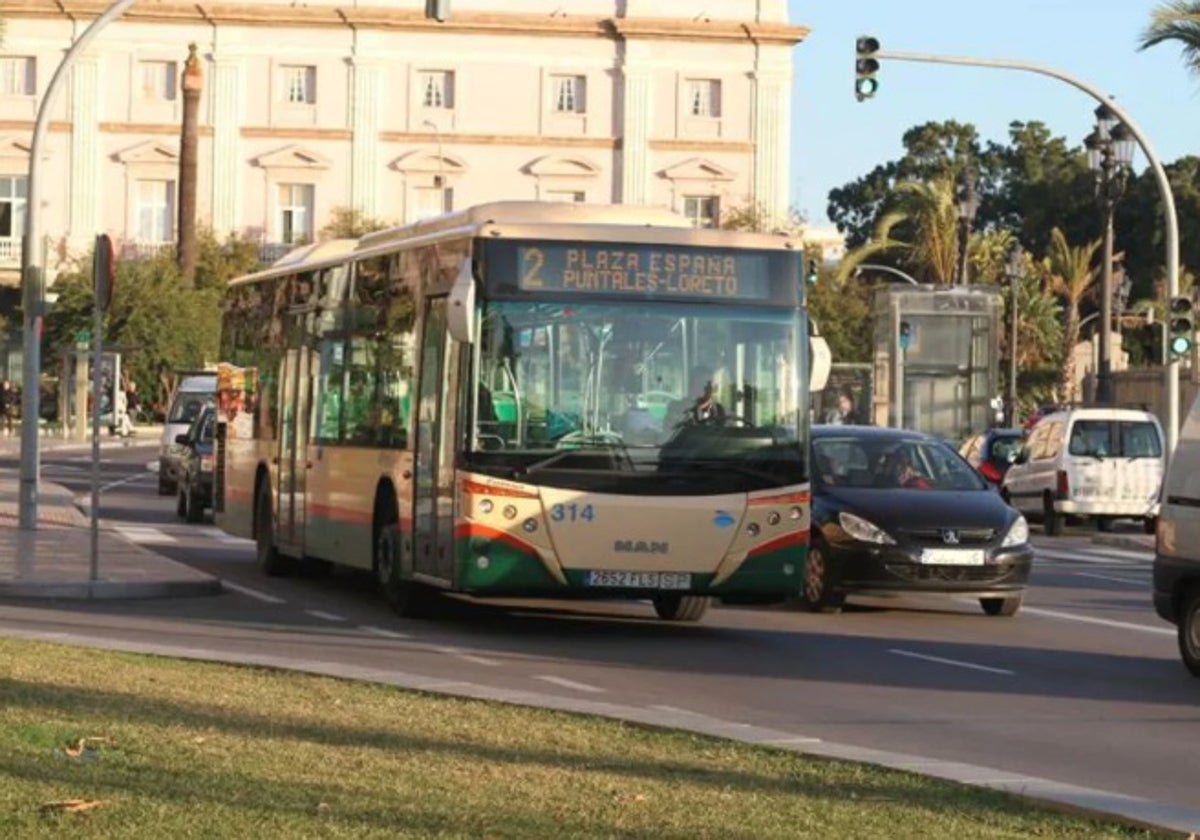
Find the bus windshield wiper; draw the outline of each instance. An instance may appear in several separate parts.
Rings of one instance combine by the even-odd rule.
[[[684,460],[677,465],[684,468],[695,466],[710,470],[729,470],[744,476],[777,483],[783,479],[781,475],[741,464],[733,461],[718,459],[701,459],[697,460]]]
[[[569,446],[543,459],[537,461],[523,468],[521,472],[527,475],[549,468],[569,456],[588,451],[607,450],[619,450],[626,460],[630,460],[627,448],[622,440],[612,436],[590,435],[571,439],[566,442]]]

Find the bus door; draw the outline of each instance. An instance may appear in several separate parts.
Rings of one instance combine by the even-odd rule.
[[[446,297],[429,299],[426,307],[422,337],[418,402],[416,444],[414,456],[413,572],[448,581],[453,581],[453,450],[454,440],[452,398],[455,391],[452,379],[457,367],[452,361],[458,349],[450,342],[446,327]]]
[[[278,540],[302,552],[305,548],[306,501],[308,473],[312,465],[308,460],[309,424],[310,409],[316,365],[312,361],[313,350],[306,346],[288,348],[284,356],[281,373],[281,405],[278,498]],[[303,315],[297,315],[295,324],[291,324],[294,336],[303,336]]]

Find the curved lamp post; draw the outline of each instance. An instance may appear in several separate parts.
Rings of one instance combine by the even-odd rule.
[[[40,408],[41,329],[43,321],[45,296],[43,266],[39,265],[41,253],[40,160],[40,147],[47,134],[52,107],[63,81],[77,58],[107,24],[120,17],[135,0],[116,0],[89,25],[67,51],[48,84],[39,106],[29,151],[29,166],[27,180],[27,208],[22,254],[23,360],[20,443],[19,527],[24,530],[36,530],[40,458],[38,432]]]

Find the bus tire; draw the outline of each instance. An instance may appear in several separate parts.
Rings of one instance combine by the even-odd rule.
[[[382,594],[393,611],[399,616],[409,618],[423,617],[430,613],[429,601],[433,594],[417,583],[404,579],[396,523],[393,519],[376,526],[373,563]]]
[[[684,595],[672,593],[665,593],[653,596],[653,604],[658,617],[664,620],[694,622],[700,620],[707,610],[710,600],[707,596]]]
[[[294,564],[292,560],[280,553],[274,541],[273,516],[269,486],[269,482],[265,481],[260,483],[256,504],[255,525],[256,560],[261,570],[268,576],[284,576],[291,572]]]
[[[805,577],[804,586],[799,594],[791,599],[790,604],[798,610],[815,613],[838,613],[842,610],[846,597],[845,593],[836,590],[833,583],[835,574],[823,544],[814,541],[809,550],[805,565]]]

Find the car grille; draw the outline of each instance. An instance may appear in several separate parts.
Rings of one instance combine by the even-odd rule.
[[[938,546],[948,545],[943,536],[943,531],[955,531],[958,536],[958,542],[953,544],[965,546],[990,544],[995,538],[996,534],[995,529],[983,528],[947,528],[943,529],[925,529],[901,530],[900,534],[909,542],[917,545]]]
[[[1009,576],[1013,568],[1007,564],[963,567],[959,566],[934,566],[907,564],[885,564],[885,568],[888,573],[905,580],[917,582],[998,582]]]

